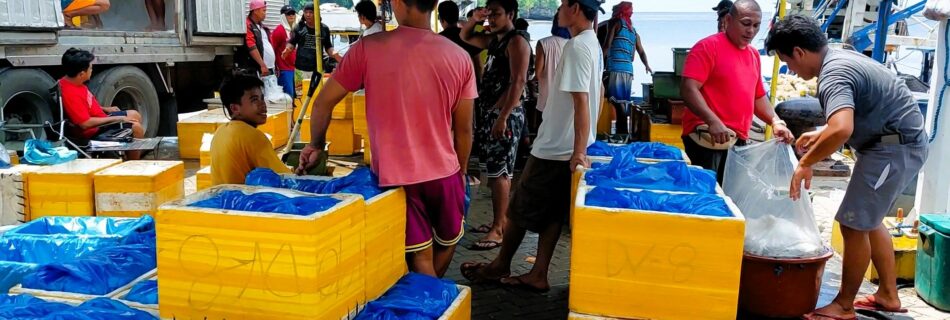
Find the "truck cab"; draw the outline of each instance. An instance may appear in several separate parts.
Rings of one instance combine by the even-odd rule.
[[[27,126],[62,120],[59,105],[49,92],[63,75],[60,67],[61,55],[72,46],[95,53],[94,74],[88,85],[101,105],[136,110],[142,114],[147,136],[174,135],[178,113],[204,108],[203,99],[212,97],[220,82],[233,69],[233,53],[243,43],[248,0],[164,0],[166,30],[145,30],[151,25],[145,2],[112,0],[109,10],[95,17],[83,17],[100,21],[102,26],[94,29],[67,29],[61,0],[0,0],[0,117],[0,141],[10,149],[19,150],[26,139],[46,137],[44,130]],[[279,23],[279,9],[285,1],[268,1],[268,17],[264,25],[274,26]]]

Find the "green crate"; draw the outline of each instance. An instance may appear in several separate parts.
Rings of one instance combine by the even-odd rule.
[[[915,288],[918,294],[924,301],[938,309],[950,312],[950,272],[947,272],[950,267],[950,216],[938,214],[922,214],[920,218],[920,223],[916,263]]]
[[[676,75],[674,72],[653,72],[653,94],[650,98],[663,99],[680,99],[680,89],[681,77]]]
[[[674,71],[676,76],[682,76],[684,64],[690,50],[690,48],[673,48],[674,62]]]

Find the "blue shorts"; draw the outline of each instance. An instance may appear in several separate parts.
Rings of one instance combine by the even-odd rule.
[[[607,76],[606,82],[605,95],[608,100],[616,102],[623,101],[631,101],[632,91],[633,75],[629,73],[619,72],[609,72]]]

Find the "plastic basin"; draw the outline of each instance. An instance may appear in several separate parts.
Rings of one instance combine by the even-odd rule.
[[[758,256],[745,253],[743,259],[739,292],[739,309],[742,314],[775,318],[796,318],[814,310],[818,301],[824,267],[827,261],[833,254],[833,250],[827,249],[825,254],[811,258],[774,258]]]

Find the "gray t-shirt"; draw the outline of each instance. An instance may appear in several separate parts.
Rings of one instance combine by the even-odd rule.
[[[824,59],[818,78],[818,96],[828,118],[842,108],[854,108],[854,130],[848,142],[853,148],[860,149],[867,147],[881,136],[901,133],[905,144],[926,142],[926,135],[923,130],[924,120],[916,100],[904,81],[875,60],[856,52],[836,49],[829,49]]]

